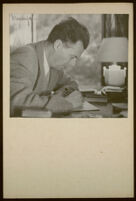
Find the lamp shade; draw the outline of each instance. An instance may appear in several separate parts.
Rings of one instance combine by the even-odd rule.
[[[101,62],[127,62],[128,60],[128,42],[127,38],[123,37],[112,37],[108,38],[104,38],[101,45],[99,50],[98,53],[98,60]]]

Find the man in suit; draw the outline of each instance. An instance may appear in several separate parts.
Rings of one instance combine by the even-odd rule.
[[[55,26],[51,31],[47,39],[47,40],[27,45],[16,50],[11,54],[10,67],[10,116],[19,116],[20,111],[27,108],[36,108],[46,110],[50,110],[55,113],[60,112],[66,112],[71,111],[73,107],[77,107],[82,103],[82,98],[80,93],[78,89],[77,83],[70,78],[66,76],[64,72],[63,73],[64,68],[68,68],[75,65],[77,61],[83,52],[87,48],[89,41],[89,34],[87,28],[81,24],[73,18],[69,18],[61,22]],[[68,95],[75,90],[75,96],[72,100]]]

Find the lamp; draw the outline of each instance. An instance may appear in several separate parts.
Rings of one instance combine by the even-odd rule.
[[[103,72],[104,80],[106,85],[115,86],[120,86],[124,85],[125,81],[126,73],[126,68],[125,66],[122,70],[120,65],[117,65],[117,63],[123,63],[128,62],[128,42],[127,38],[123,37],[112,37],[110,38],[104,38],[100,47],[98,54],[98,60],[103,63],[114,63],[107,68],[105,65],[103,68]]]

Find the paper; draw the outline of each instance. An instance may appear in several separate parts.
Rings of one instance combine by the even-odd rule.
[[[74,112],[87,111],[95,111],[99,110],[99,108],[95,106],[94,105],[89,103],[86,101],[85,101],[82,106],[77,108],[73,109]]]

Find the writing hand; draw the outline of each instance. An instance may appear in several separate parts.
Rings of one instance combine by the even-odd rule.
[[[66,100],[64,100],[66,99],[58,94],[57,95],[53,95],[50,100],[46,107],[46,108],[54,113],[68,113],[72,111],[73,107],[71,103]]]
[[[65,97],[72,93],[73,91],[78,90],[78,86],[76,82],[69,82],[71,83],[67,84],[55,91],[56,94],[59,94],[63,96],[64,97]]]
[[[66,100],[72,104],[73,108],[76,108],[81,106],[83,102],[83,98],[80,92],[76,90],[77,91],[74,91],[69,95],[65,97],[65,101]]]

